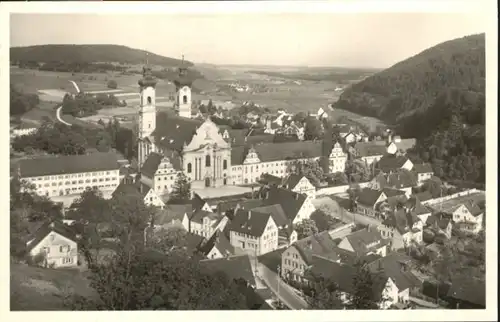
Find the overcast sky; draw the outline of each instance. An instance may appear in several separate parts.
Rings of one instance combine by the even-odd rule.
[[[150,51],[164,56],[179,57],[184,54],[187,60],[197,63],[331,66],[384,68],[443,41],[485,31],[484,19],[472,14],[450,13],[397,13],[329,14],[265,14],[199,15],[111,15],[77,14],[11,14],[10,46],[22,46],[46,44],[117,44]]]

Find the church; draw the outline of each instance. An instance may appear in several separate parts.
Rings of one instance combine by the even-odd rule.
[[[140,92],[140,102],[138,124],[138,163],[141,182],[150,187],[159,195],[169,194],[172,189],[178,172],[182,171],[187,177],[193,189],[202,189],[206,187],[215,187],[256,183],[262,174],[267,173],[281,177],[286,175],[287,166],[294,161],[318,160],[322,154],[322,141],[310,141],[275,143],[271,142],[236,142],[227,129],[220,128],[208,117],[203,121],[192,119],[191,106],[192,81],[187,76],[187,67],[181,66],[177,78],[174,82],[176,89],[174,108],[177,114],[157,113],[155,101],[155,89],[157,82],[149,66],[144,66],[143,77],[139,80]],[[335,171],[344,171],[347,156],[338,144],[332,149],[330,156],[330,167]]]

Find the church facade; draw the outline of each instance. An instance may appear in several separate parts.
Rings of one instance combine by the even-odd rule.
[[[227,130],[221,130],[209,117],[204,121],[191,119],[191,83],[187,78],[185,68],[179,68],[179,77],[175,82],[177,92],[175,102],[177,115],[156,112],[155,93],[156,82],[149,68],[144,67],[143,78],[139,81],[140,91],[140,103],[138,123],[138,165],[142,183],[152,188],[160,195],[171,193],[178,172],[183,172],[191,183],[192,188],[214,187],[255,183],[264,172],[282,177],[286,175],[287,166],[296,161],[318,160],[322,154],[322,141],[309,141],[278,143],[235,144]],[[345,155],[336,151],[330,157],[331,167],[338,171],[340,163],[345,163]]]

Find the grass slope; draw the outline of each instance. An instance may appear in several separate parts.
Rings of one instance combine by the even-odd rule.
[[[59,45],[50,44],[46,45],[42,45],[23,47],[14,47],[10,48],[10,61],[25,61],[48,62],[58,61],[61,62],[116,62],[124,64],[143,64],[146,58],[146,53],[148,53],[149,64],[167,67],[175,67],[181,65],[181,60],[163,56],[142,50],[134,49],[126,46],[101,44],[95,45],[91,44],[85,45]],[[194,65],[190,62],[184,62],[189,66]]]

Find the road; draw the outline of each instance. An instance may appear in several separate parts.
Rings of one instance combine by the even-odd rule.
[[[290,308],[296,310],[307,309],[308,306],[304,299],[297,295],[293,288],[292,288],[282,281],[280,281],[279,286],[279,295],[278,292],[278,280],[280,280],[277,274],[269,269],[265,265],[258,263],[258,272],[259,276],[263,279],[271,291],[284,303]]]
[[[61,118],[61,116],[62,104],[61,106],[57,108],[56,113],[56,117],[58,121],[68,126],[71,126],[71,124],[65,121]]]

